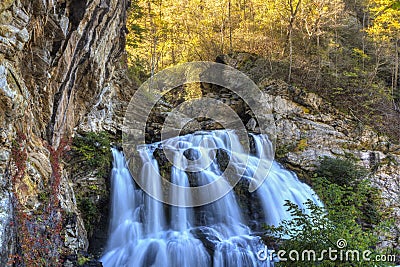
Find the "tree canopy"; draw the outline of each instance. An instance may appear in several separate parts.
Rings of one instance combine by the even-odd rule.
[[[399,77],[400,1],[396,0],[221,0],[214,1],[208,0],[179,1],[164,0],[135,0],[129,11],[127,47],[131,69],[141,79],[169,66],[184,62],[199,60],[214,61],[218,55],[236,52],[247,52],[266,58],[270,63],[265,76],[282,79],[288,82],[315,92],[334,102],[339,109],[354,115],[364,123],[373,124],[377,130],[389,135],[396,141],[400,141],[399,116],[400,90]]]

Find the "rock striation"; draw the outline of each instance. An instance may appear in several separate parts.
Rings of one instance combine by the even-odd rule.
[[[56,150],[63,138],[70,137],[77,131],[96,131],[105,130],[115,135],[120,127],[122,116],[121,106],[129,94],[125,72],[125,35],[127,31],[125,24],[129,0],[62,0],[58,1],[48,0],[33,1],[27,0],[5,0],[0,3],[0,265],[5,266],[15,246],[15,234],[9,222],[13,220],[12,201],[12,178],[16,171],[18,163],[12,156],[11,150],[18,134],[22,132],[25,136],[24,148],[27,155],[27,169],[22,183],[30,190],[17,190],[20,199],[24,199],[24,210],[30,214],[41,206],[40,196],[52,174],[49,145]],[[61,207],[69,217],[63,230],[65,237],[64,244],[69,253],[75,253],[88,248],[88,237],[77,206],[71,174],[61,162],[62,175],[59,195]]]

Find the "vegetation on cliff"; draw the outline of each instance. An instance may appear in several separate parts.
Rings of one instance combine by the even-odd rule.
[[[89,239],[93,234],[93,232],[98,226],[103,216],[107,218],[109,193],[108,188],[108,177],[111,166],[112,157],[110,143],[111,145],[110,134],[104,132],[90,132],[78,134],[74,137],[71,154],[72,154],[70,164],[71,172],[76,183],[75,190],[77,205],[81,213]],[[87,177],[84,179],[77,182],[77,177]]]
[[[46,182],[44,190],[38,194],[38,198],[41,202],[40,208],[31,207],[27,200],[33,188],[32,182],[27,175],[27,153],[26,144],[27,140],[26,135],[20,132],[13,143],[12,152],[12,157],[15,167],[15,172],[12,177],[12,185],[14,217],[11,227],[15,227],[16,231],[17,246],[15,254],[9,256],[9,263],[13,266],[61,266],[64,254],[63,247],[63,237],[62,233],[63,225],[63,211],[60,206],[60,202],[59,198],[61,178],[61,162],[66,153],[69,149],[69,143],[68,139],[63,139],[56,150],[48,144],[44,144],[50,152],[51,175],[50,180]]]

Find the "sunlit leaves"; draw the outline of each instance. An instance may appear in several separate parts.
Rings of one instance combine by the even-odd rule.
[[[367,30],[368,34],[377,42],[387,42],[396,39],[400,39],[400,8],[399,10],[400,3],[399,1],[387,0],[370,0],[370,7],[371,13],[373,17],[373,22],[371,26]]]

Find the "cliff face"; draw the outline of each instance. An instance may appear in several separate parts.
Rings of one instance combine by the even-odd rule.
[[[64,137],[69,137],[77,130],[106,130],[114,134],[119,129],[120,111],[115,109],[125,98],[124,72],[125,20],[129,0],[65,0],[53,1],[7,0],[0,3],[0,265],[5,265],[14,245],[13,228],[9,226],[13,215],[11,199],[13,190],[22,204],[24,212],[31,213],[41,206],[40,196],[45,190],[46,184],[53,178],[49,147],[56,149]],[[86,250],[88,245],[85,230],[76,203],[70,175],[65,171],[61,162],[61,188],[59,194],[61,208],[68,214],[76,214],[75,221],[65,227],[65,246],[73,252],[81,249]],[[11,182],[18,171],[19,161],[12,156],[12,149],[17,145],[26,155],[26,169],[18,182],[18,187]],[[17,138],[23,132],[24,138]]]

